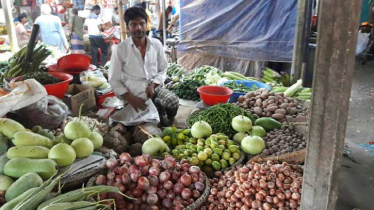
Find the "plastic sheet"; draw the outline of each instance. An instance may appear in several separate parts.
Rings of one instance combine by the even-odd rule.
[[[240,73],[246,76],[248,76],[260,78],[261,76],[262,68],[266,67],[268,62],[260,61],[253,61],[241,59],[233,58],[222,56],[213,55],[205,52],[199,52],[195,53],[178,53],[178,62],[182,67],[188,71],[192,70],[195,68],[200,67],[204,65],[208,65],[216,67],[223,71],[232,71]]]
[[[261,61],[269,61],[288,62],[292,61],[293,46],[296,22],[297,8],[297,0],[240,0],[232,1],[226,0],[222,1],[212,0],[181,0],[180,24],[181,40],[177,50],[182,53],[188,53],[205,52],[213,55],[239,59]]]

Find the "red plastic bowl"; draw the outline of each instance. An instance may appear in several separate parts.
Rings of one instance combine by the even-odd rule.
[[[57,72],[48,72],[48,74],[53,75],[63,81],[58,83],[53,84],[45,85],[44,86],[48,94],[48,95],[52,95],[60,99],[64,98],[66,92],[67,92],[69,85],[69,83],[73,80],[73,76],[69,74],[65,73]],[[17,77],[12,79],[11,82],[12,83],[13,83],[20,80],[23,76],[19,76]]]
[[[216,86],[203,86],[197,89],[198,93],[199,91],[200,96],[204,103],[211,106],[215,105],[219,103],[226,103],[230,97],[233,93],[234,92],[230,89],[226,87]]]
[[[60,58],[57,63],[58,66],[61,71],[67,72],[71,71],[74,72],[81,71],[85,71],[88,69],[91,62],[91,58],[85,55],[81,54],[70,54]]]

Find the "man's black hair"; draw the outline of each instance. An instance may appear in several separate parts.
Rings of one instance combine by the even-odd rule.
[[[124,18],[127,26],[128,26],[130,21],[135,19],[139,17],[143,18],[147,23],[147,15],[144,9],[139,7],[132,7],[128,9],[127,9],[124,15]]]
[[[100,6],[98,5],[96,5],[92,7],[91,11],[101,10]]]
[[[117,11],[118,9],[118,7],[116,7],[115,6],[114,11]]]
[[[23,18],[27,18],[27,17],[26,13],[22,13],[18,15],[18,19],[20,22]]]
[[[168,6],[166,10],[167,11],[171,13],[173,9],[172,6]]]

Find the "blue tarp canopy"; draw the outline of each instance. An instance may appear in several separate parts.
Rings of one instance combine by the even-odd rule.
[[[297,0],[181,0],[180,25],[181,41],[178,47],[179,52],[186,53],[203,52],[218,56],[222,56],[247,60],[288,62],[292,61],[293,48],[297,11]]]

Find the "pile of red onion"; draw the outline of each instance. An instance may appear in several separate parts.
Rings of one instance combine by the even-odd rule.
[[[248,164],[244,166],[239,166],[230,171],[228,171],[223,174],[220,172],[216,172],[216,176],[220,178],[211,179],[211,191],[205,204],[199,209],[204,210],[251,210],[255,209],[268,210],[300,210],[300,203],[302,187],[302,169],[298,166],[285,163],[281,164],[275,164],[271,161],[269,161],[265,164]]]
[[[180,210],[195,202],[202,194],[205,189],[205,178],[199,167],[191,165],[187,159],[177,163],[174,158],[170,156],[166,156],[163,160],[153,159],[148,155],[144,155],[133,158],[127,153],[123,153],[118,160],[112,158],[106,161],[106,166],[108,169],[107,175],[99,175],[96,179],[96,185],[108,185],[117,187],[122,192],[131,197],[136,198],[136,200],[131,201],[116,193],[105,193],[100,195],[100,199],[115,199],[117,209],[151,210],[166,209],[171,209]]]

